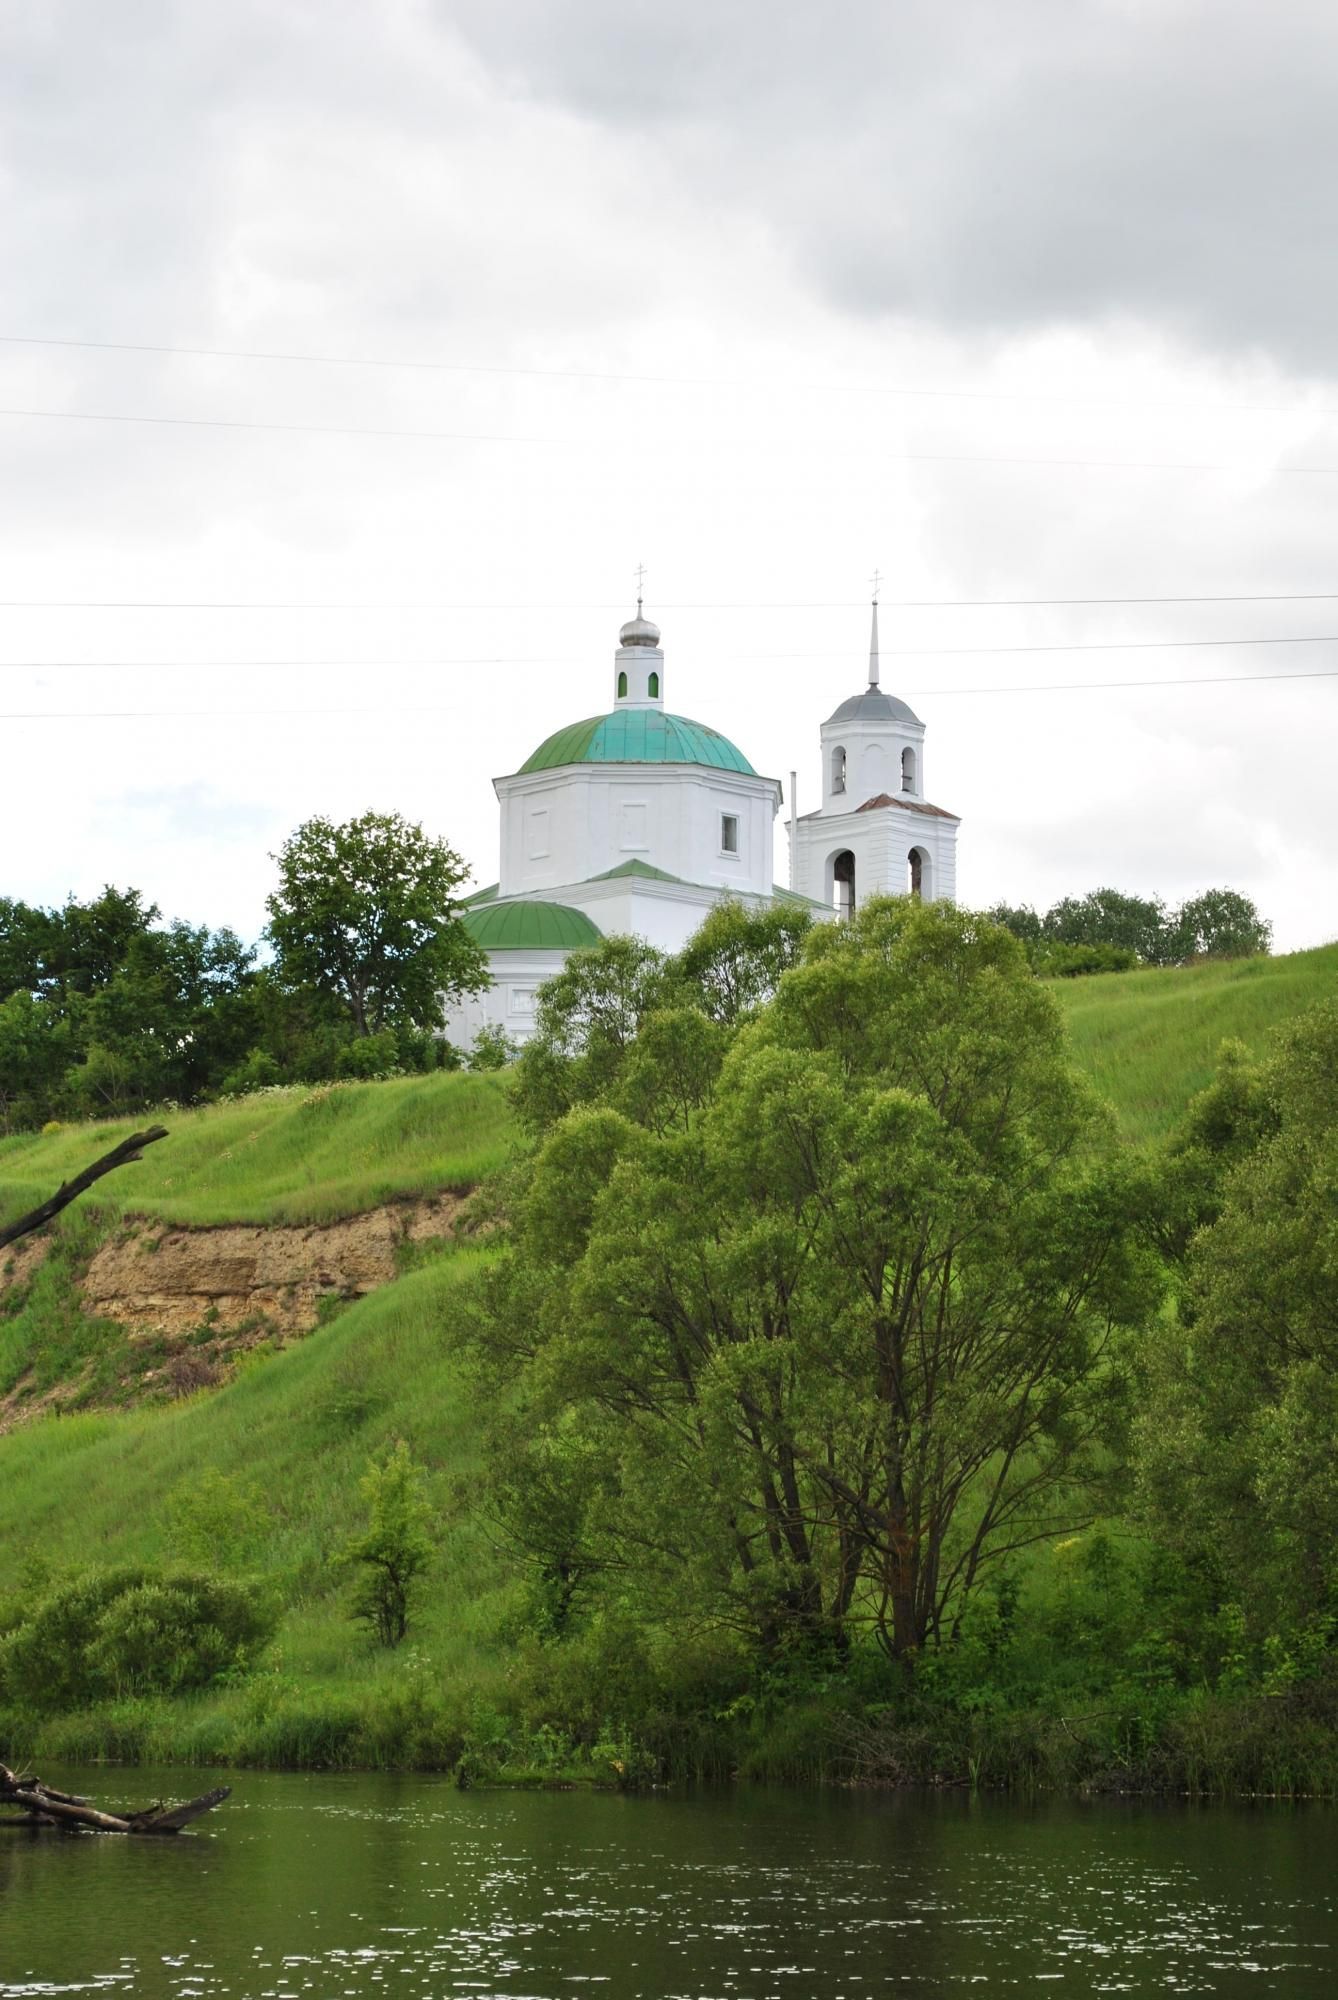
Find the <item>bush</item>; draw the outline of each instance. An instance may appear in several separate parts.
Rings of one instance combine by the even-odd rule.
[[[0,1694],[17,1708],[42,1713],[68,1711],[99,1701],[152,1693],[176,1694],[209,1685],[226,1672],[248,1669],[276,1629],[277,1609],[254,1585],[190,1572],[159,1572],[147,1567],[127,1567],[90,1573],[59,1583],[0,1645]]]
[[[280,1064],[272,1054],[262,1048],[254,1048],[241,1064],[224,1076],[219,1086],[222,1095],[242,1095],[274,1086],[282,1082],[283,1074]]]
[[[382,1080],[400,1072],[400,1048],[395,1029],[387,1028],[377,1033],[360,1036],[344,1045],[335,1060],[335,1074],[340,1079]]]

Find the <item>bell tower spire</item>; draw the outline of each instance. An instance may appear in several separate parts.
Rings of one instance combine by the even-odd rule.
[[[871,580],[872,584],[872,610],[868,684],[870,689],[878,689],[880,684],[879,644],[878,629],[878,601],[881,582],[881,572],[876,569]]]

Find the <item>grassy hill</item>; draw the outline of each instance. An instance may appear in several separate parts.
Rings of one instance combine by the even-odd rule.
[[[21,1585],[25,1565],[181,1559],[214,1508],[246,1567],[269,1579],[287,1608],[270,1665],[246,1683],[182,1701],[128,1700],[95,1717],[53,1721],[19,1745],[0,1738],[0,1755],[97,1754],[303,1764],[452,1763],[462,1744],[495,1740],[525,1703],[526,1678],[549,1670],[527,1654],[515,1613],[524,1584],[460,1500],[474,1454],[470,1401],[443,1331],[456,1287],[487,1257],[486,1247],[447,1248],[288,1348],[259,1350],[225,1386],[172,1404],[35,1421],[0,1436],[0,1591]],[[96,1201],[181,1224],[329,1220],[399,1195],[472,1183],[505,1158],[509,1131],[504,1081],[496,1077],[439,1076],[328,1089],[280,1091],[202,1111],[167,1115],[172,1138],[100,1187]],[[1286,958],[1058,982],[1053,990],[1068,1022],[1075,1055],[1137,1143],[1163,1136],[1210,1074],[1219,1042],[1233,1035],[1260,1049],[1273,1028],[1336,987],[1338,945]],[[358,1480],[369,1458],[403,1436],[430,1474],[443,1551],[412,1645],[396,1655],[374,1654],[347,1621],[332,1556],[362,1516]],[[131,1128],[124,1123],[0,1141],[0,1217],[23,1210]]]
[[[1273,1029],[1309,1006],[1338,992],[1338,943],[1308,951],[1289,955],[1052,981],[1049,986],[1066,1019],[1074,1058],[1100,1094],[1115,1106],[1123,1132],[1135,1142],[1162,1139],[1178,1121],[1190,1099],[1210,1082],[1221,1041],[1234,1037],[1261,1054]]]
[[[142,1161],[99,1183],[96,1202],[186,1225],[204,1226],[224,1222],[322,1222],[369,1208],[396,1196],[474,1184],[505,1158],[509,1129],[505,1083],[498,1074],[438,1074],[373,1083],[278,1089],[192,1112],[161,1114],[171,1140],[147,1152]],[[132,1120],[0,1138],[0,1220],[23,1212],[137,1128]]]

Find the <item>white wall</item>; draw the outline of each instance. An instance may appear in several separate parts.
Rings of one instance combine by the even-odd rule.
[[[561,951],[519,951],[492,954],[488,960],[494,983],[480,995],[462,997],[444,1009],[445,1038],[462,1051],[468,1051],[482,1025],[496,1025],[521,1044],[532,1038],[535,1022],[535,995],[538,985],[560,971],[568,954]]]
[[[908,887],[908,856],[912,847],[923,850],[925,875],[921,892],[926,900],[954,900],[957,821],[920,814],[894,805],[868,812],[821,813],[797,822],[795,886],[800,892],[828,904],[832,901],[832,865],[835,855],[846,849],[855,856],[855,893],[857,906],[874,894],[905,894]]]
[[[561,885],[584,881],[630,860],[639,860],[689,881],[739,893],[770,894],[774,881],[774,827],[781,791],[775,780],[693,766],[580,765],[496,779],[495,786],[501,805],[501,896],[551,895]],[[738,821],[738,852],[730,855],[721,846],[721,820],[726,813]]]

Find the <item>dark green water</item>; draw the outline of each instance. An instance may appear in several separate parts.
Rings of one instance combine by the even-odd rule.
[[[679,1799],[556,1794],[462,1793],[433,1779],[239,1774],[234,1799],[194,1834],[160,1842],[0,1831],[0,1996],[111,1993],[199,2000],[363,2000],[363,1996],[551,2000],[593,1987],[616,2000],[854,2000],[890,1993],[1282,1993],[1296,2000],[1338,1994],[1338,1815],[1323,1809],[1173,1808],[1105,1803],[1022,1805],[960,1797],[856,1797],[787,1793]],[[49,1773],[105,1800],[189,1794],[211,1781],[198,1773]]]

